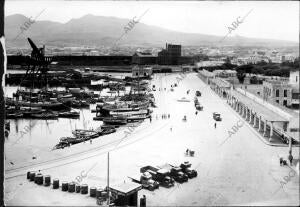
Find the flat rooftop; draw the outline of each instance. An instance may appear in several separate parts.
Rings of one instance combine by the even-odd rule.
[[[113,191],[120,195],[127,196],[125,195],[129,195],[142,189],[142,186],[139,184],[132,182],[125,182],[127,183],[122,183],[117,185],[113,185],[109,187],[111,191]]]

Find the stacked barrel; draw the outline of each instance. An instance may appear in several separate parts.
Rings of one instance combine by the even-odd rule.
[[[88,194],[89,191],[90,193],[90,197],[95,197],[96,199],[103,198],[105,201],[107,197],[107,192],[102,188],[90,187],[90,189],[89,189],[87,184],[83,184],[81,185],[77,183],[73,182],[62,181],[61,186],[61,190],[65,192],[73,193]],[[40,172],[37,173],[33,171],[29,171],[28,173],[27,171],[27,180],[32,181],[38,185],[51,186],[51,177],[52,176],[48,175],[43,176]],[[53,189],[59,189],[60,187],[60,183],[59,179],[55,178],[53,181],[52,185]]]

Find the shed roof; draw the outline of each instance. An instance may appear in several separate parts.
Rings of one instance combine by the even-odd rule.
[[[139,184],[132,182],[125,182],[127,183],[123,183],[116,185],[110,186],[110,189],[111,191],[124,196],[129,195],[142,189],[142,186]]]

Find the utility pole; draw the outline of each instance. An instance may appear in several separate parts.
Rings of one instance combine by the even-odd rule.
[[[108,153],[107,160],[108,158],[107,162],[108,160],[107,165],[107,185],[108,199],[107,204],[109,207],[110,203],[110,197],[109,182],[109,151]]]

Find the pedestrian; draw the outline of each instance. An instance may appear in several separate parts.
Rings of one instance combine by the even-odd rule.
[[[158,115],[156,115],[156,121],[158,119]]]
[[[162,115],[162,120],[163,118],[163,113]]]
[[[216,123],[215,121],[214,127],[216,128]]]
[[[152,121],[152,117],[150,115],[150,124]]]
[[[189,149],[187,149],[186,152],[187,156],[189,152]]]
[[[290,165],[292,166],[293,157],[290,149],[288,158],[290,162]]]
[[[170,131],[172,132],[172,127],[170,127]]]
[[[284,165],[283,164],[283,159],[284,158],[280,157],[280,166]]]
[[[92,139],[90,139],[90,144],[92,144]]]
[[[197,115],[198,111],[197,112],[196,110],[195,115]]]
[[[168,114],[168,118],[170,118],[170,114]]]

